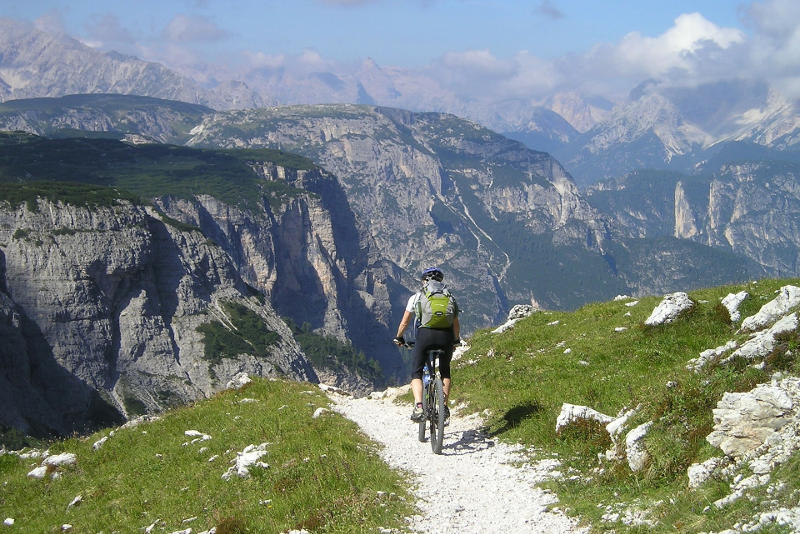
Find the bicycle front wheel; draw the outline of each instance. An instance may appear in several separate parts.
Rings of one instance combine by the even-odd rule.
[[[435,403],[431,412],[431,444],[434,454],[441,454],[444,434],[444,421],[445,415],[444,410],[445,406],[444,402],[443,385],[441,378],[435,378],[435,397],[429,400]]]

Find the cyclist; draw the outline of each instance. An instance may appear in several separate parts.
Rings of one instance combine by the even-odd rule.
[[[450,363],[454,346],[460,343],[459,308],[451,294],[454,312],[452,326],[445,328],[433,328],[422,326],[418,303],[422,299],[426,298],[425,291],[434,286],[443,288],[442,281],[445,275],[436,267],[431,267],[424,270],[421,276],[422,289],[410,297],[408,301],[394,341],[396,345],[401,346],[405,344],[403,335],[411,320],[412,314],[416,314],[417,335],[414,348],[411,387],[413,393],[415,405],[411,417],[412,421],[419,422],[425,417],[422,408],[422,374],[426,359],[426,352],[430,349],[441,349],[446,352],[439,360],[439,368],[442,379],[445,402],[445,421],[449,420],[450,413],[448,405],[448,401],[451,385]]]

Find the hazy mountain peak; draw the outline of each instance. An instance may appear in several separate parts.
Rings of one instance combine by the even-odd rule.
[[[0,18],[0,101],[15,99],[41,97],[59,97],[67,94],[98,93],[134,94],[207,105],[214,108],[251,107],[262,103],[261,99],[245,85],[233,82],[221,84],[218,89],[207,89],[188,77],[182,76],[162,65],[114,52],[107,53],[96,50],[66,35],[40,31],[31,25]]]

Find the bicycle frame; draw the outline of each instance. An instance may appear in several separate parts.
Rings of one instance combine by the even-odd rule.
[[[435,454],[441,454],[444,431],[444,409],[445,405],[444,401],[443,384],[438,368],[438,358],[444,354],[443,349],[430,349],[426,352],[427,356],[423,372],[423,410],[426,417],[419,423],[418,434],[418,440],[425,441],[426,426],[430,425],[430,440],[432,449]]]
[[[443,349],[429,349],[425,352],[427,357],[423,369],[422,399],[424,418],[418,424],[418,441],[425,442],[426,428],[430,425],[431,447],[434,454],[441,454],[444,432],[445,417],[444,410],[445,405],[443,383],[438,367],[438,358],[446,353]],[[415,344],[413,341],[404,343],[405,348],[413,348]]]

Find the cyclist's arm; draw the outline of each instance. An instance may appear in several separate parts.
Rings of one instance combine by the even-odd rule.
[[[403,315],[402,319],[398,327],[397,334],[397,338],[403,337],[403,334],[410,323],[413,313],[406,310]]]

